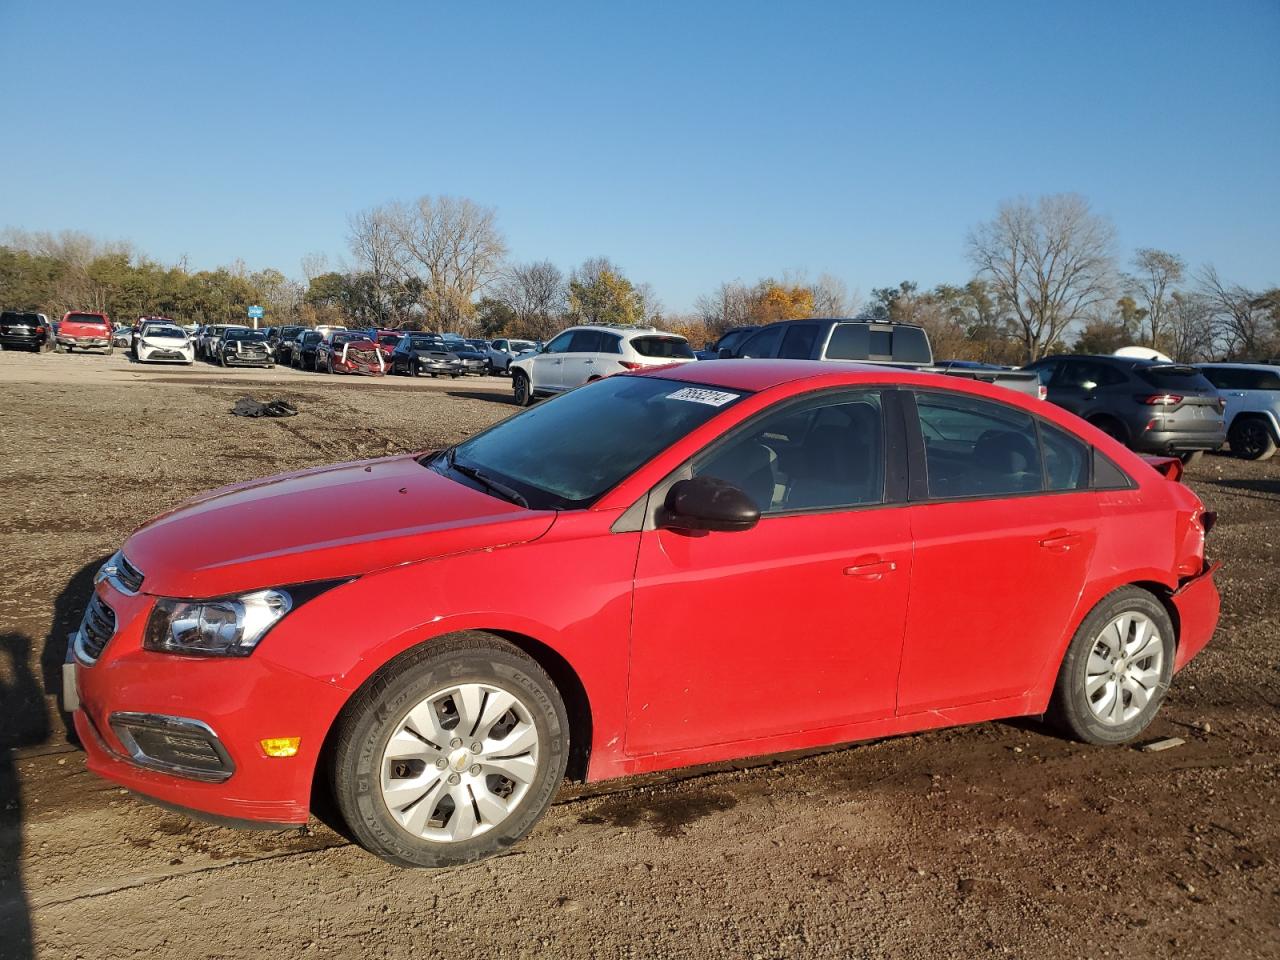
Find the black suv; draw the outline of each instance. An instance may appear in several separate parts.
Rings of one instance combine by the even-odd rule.
[[[1223,403],[1213,385],[1195,367],[1172,363],[1110,356],[1063,355],[1044,358],[1023,368],[1035,372],[1048,390],[1048,400],[1080,416],[1137,452],[1179,456],[1186,461],[1194,459],[1202,451],[1219,449],[1226,440]]]
[[[310,369],[316,372],[317,352],[324,335],[317,331],[308,329],[300,332],[290,346],[290,365],[295,368],[304,370]]]
[[[268,330],[267,340],[274,353],[276,362],[282,364],[287,364],[291,362],[291,351],[296,338],[305,328],[299,325],[290,325],[281,327],[273,327]]]
[[[0,347],[8,349],[22,346],[34,352],[52,348],[53,338],[50,325],[43,315],[32,312],[2,311],[0,315]]]

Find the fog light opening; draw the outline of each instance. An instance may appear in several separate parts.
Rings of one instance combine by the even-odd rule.
[[[261,748],[267,756],[281,758],[293,757],[297,754],[300,744],[301,737],[276,737],[272,738],[265,738],[260,741]]]

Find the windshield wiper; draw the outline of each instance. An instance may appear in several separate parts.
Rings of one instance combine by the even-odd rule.
[[[488,489],[508,500],[527,509],[529,504],[526,498],[513,488],[489,477],[479,470],[465,464],[458,463],[456,459],[456,448],[450,448],[447,455],[447,463],[450,468],[478,482]]]

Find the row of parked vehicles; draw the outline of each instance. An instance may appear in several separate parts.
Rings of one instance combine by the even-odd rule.
[[[926,331],[919,326],[862,319],[804,319],[731,330],[707,351],[694,352],[684,338],[649,328],[582,326],[564,331],[536,351],[510,363],[515,403],[523,406],[613,373],[648,366],[721,359],[853,361],[927,371],[1001,386],[1046,400],[1071,411],[1137,452],[1176,456],[1187,463],[1228,443],[1235,455],[1252,460],[1270,459],[1280,445],[1280,362],[1180,364],[1147,356],[1055,355],[1018,369],[966,361],[935,361]]]
[[[341,326],[252,328],[228,323],[186,328],[167,318],[143,318],[133,327],[114,329],[105,313],[68,312],[58,324],[39,313],[0,312],[0,347],[66,351],[126,349],[138,363],[193,363],[197,358],[225,366],[274,367],[277,363],[316,372],[370,375],[447,376],[510,374],[515,402],[522,406],[625,370],[714,359],[854,361],[928,371],[997,385],[1039,397],[1071,411],[1136,451],[1192,460],[1227,443],[1238,457],[1267,460],[1280,448],[1280,362],[1180,364],[1143,356],[1060,355],[1047,357],[1019,369],[962,361],[935,361],[926,331],[918,326],[863,319],[804,319],[730,330],[707,350],[695,352],[684,337],[645,326],[583,325],[564,330],[546,343],[509,338],[467,339],[458,335],[383,329],[351,330]]]

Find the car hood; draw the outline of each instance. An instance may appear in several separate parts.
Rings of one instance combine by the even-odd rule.
[[[276,585],[350,577],[392,566],[530,541],[544,534],[555,520],[555,511],[532,511],[485,494],[421,465],[410,455],[319,468],[217,489],[188,501],[137,529],[122,548],[128,560],[144,574],[143,588],[147,594],[180,597],[209,597]]]

